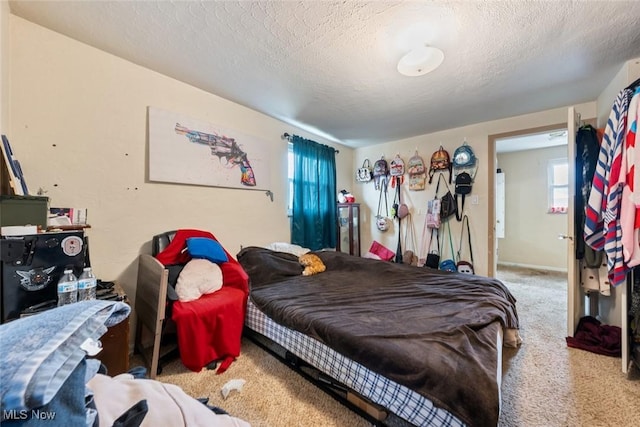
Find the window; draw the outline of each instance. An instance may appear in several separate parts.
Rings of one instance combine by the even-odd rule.
[[[291,203],[291,243],[314,250],[325,248],[335,248],[337,235],[336,188],[336,163],[335,158],[336,152],[334,148],[294,135],[292,139],[292,171],[288,171],[288,177],[292,175],[290,190],[291,197],[287,197],[287,204]]]
[[[568,176],[568,162],[566,158],[561,159],[553,159],[548,162],[548,199],[549,213],[566,213],[567,211],[569,199]]]

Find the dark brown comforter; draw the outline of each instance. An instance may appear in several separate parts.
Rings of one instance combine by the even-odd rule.
[[[436,405],[444,408],[471,426],[496,426],[499,418],[499,387],[496,380],[498,366],[497,327],[518,328],[515,299],[501,282],[491,278],[447,272],[355,257],[337,252],[316,252],[328,267],[324,273],[304,277],[296,256],[255,247],[242,249],[237,258],[250,277],[251,298],[257,307],[277,323],[311,336],[344,355],[370,369],[425,396]]]

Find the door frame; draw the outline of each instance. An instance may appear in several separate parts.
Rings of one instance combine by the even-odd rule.
[[[488,177],[488,198],[489,202],[488,211],[488,251],[487,255],[488,263],[488,277],[495,277],[497,266],[497,241],[495,225],[496,221],[495,200],[495,179],[497,159],[496,146],[496,140],[505,138],[538,133],[543,133],[560,129],[567,129],[567,122],[531,128],[528,128],[502,133],[488,135],[488,168],[489,172]]]

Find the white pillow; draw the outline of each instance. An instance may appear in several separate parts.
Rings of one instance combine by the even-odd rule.
[[[377,255],[372,253],[373,252],[367,252],[361,257],[366,258],[378,260],[381,260],[381,257]]]
[[[221,289],[223,282],[223,276],[220,267],[216,264],[206,259],[191,259],[185,266],[180,273],[175,287],[179,300],[184,302],[196,300],[202,295],[211,293]]]
[[[299,257],[300,256],[310,251],[310,248],[304,248],[298,245],[282,242],[275,242],[266,246],[266,248],[274,251],[283,252],[295,255]]]

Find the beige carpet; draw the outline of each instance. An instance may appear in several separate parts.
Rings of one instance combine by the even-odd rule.
[[[253,427],[322,427],[350,427],[369,426],[370,424],[303,378],[284,364],[249,340],[243,339],[241,355],[224,374],[216,375],[214,371],[204,370],[198,373],[189,372],[178,360],[164,366],[162,373],[157,379],[180,386],[192,397],[209,397],[209,404],[222,408],[230,414],[250,422]],[[240,392],[232,391],[225,401],[220,393],[225,383],[234,379],[242,379],[246,380]]]
[[[603,356],[566,346],[566,276],[558,273],[546,273],[533,270],[501,269],[497,275],[509,288],[516,298],[521,325],[521,332],[524,342],[520,349],[505,351],[503,385],[503,407],[500,426],[570,426],[601,427],[616,426],[640,426],[640,383],[636,369],[628,376],[622,373],[621,359]]]
[[[621,372],[621,360],[566,347],[565,339],[566,317],[566,281],[562,275],[531,270],[500,269],[498,277],[505,282],[516,297],[524,344],[517,350],[505,349],[502,395],[503,405],[499,426],[520,427],[579,427],[640,426],[640,379],[635,369],[629,377]],[[250,341],[244,340],[242,356],[222,375],[216,375],[212,370],[193,373],[187,370],[177,361],[167,364],[158,379],[181,386],[192,397],[210,397],[210,403],[222,407],[230,413],[246,420],[256,427],[281,427],[298,426],[319,427],[366,426],[371,425],[347,409]],[[246,383],[240,392],[234,392],[224,401],[219,390],[230,379],[244,379]],[[134,359],[132,365],[140,363]]]

